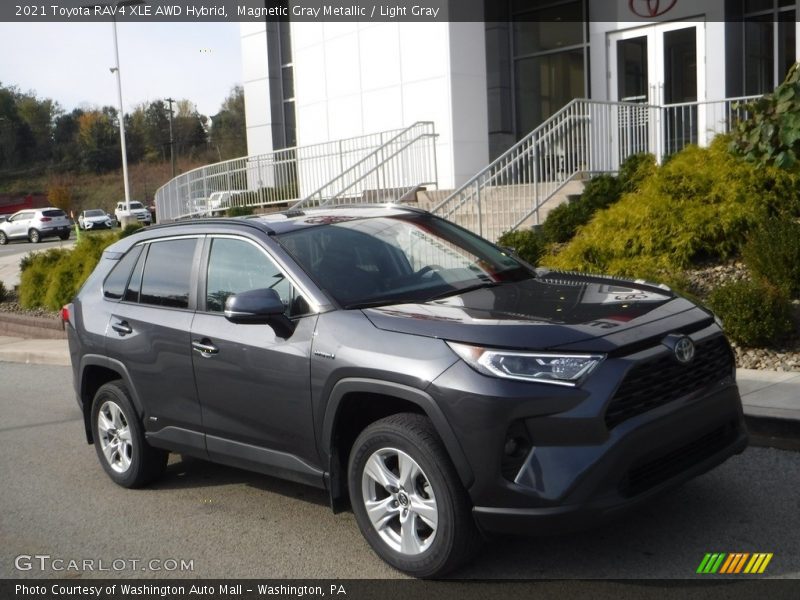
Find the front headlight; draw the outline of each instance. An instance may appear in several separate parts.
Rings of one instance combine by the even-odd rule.
[[[483,374],[508,379],[571,386],[576,386],[595,369],[604,359],[605,355],[547,353],[543,352],[524,352],[486,348],[451,342],[447,342],[451,349],[474,369]]]

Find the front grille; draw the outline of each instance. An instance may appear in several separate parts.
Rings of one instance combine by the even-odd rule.
[[[694,360],[687,365],[681,364],[670,354],[638,364],[629,371],[606,410],[605,419],[606,426],[611,429],[626,420],[663,405],[715,383],[732,374],[733,356],[725,337],[719,336],[697,344]]]
[[[620,483],[619,489],[621,494],[626,497],[631,497],[643,492],[679,474],[687,469],[720,451],[733,442],[736,435],[736,424],[732,422],[714,430],[675,450],[641,464],[632,467]]]

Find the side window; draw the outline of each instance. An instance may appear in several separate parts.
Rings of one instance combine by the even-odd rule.
[[[188,308],[193,262],[196,244],[196,239],[182,239],[159,242],[151,242],[143,270],[140,298],[140,303],[175,308]]]
[[[113,300],[118,300],[122,298],[124,292],[133,267],[141,253],[142,246],[138,245],[133,248],[124,256],[118,261],[106,278],[103,287],[103,292],[105,297]]]
[[[270,288],[278,292],[286,308],[287,317],[306,313],[309,309],[307,302],[299,295],[290,282],[268,257],[258,248],[249,242],[225,238],[216,238],[212,242],[209,258],[207,281],[206,307],[209,312],[223,312],[226,298],[237,293],[257,289]]]

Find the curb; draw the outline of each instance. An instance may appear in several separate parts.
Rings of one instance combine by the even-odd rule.
[[[30,339],[66,339],[67,335],[60,320],[52,317],[40,317],[22,314],[8,313],[0,313],[0,336],[18,337]]]
[[[750,437],[750,446],[768,447],[786,450],[800,451],[800,420],[759,415],[745,414],[745,421]]]

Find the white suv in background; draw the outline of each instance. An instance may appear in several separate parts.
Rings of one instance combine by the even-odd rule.
[[[67,240],[70,236],[71,228],[70,220],[63,210],[51,207],[24,210],[16,213],[0,224],[0,245],[3,245],[14,239],[26,239],[33,243],[37,243],[47,237],[58,237],[63,240]]]
[[[130,215],[135,216],[139,222],[145,225],[151,225],[151,216],[150,212],[141,202],[135,201],[130,201],[130,211],[126,211],[126,203],[122,201],[117,203],[115,211],[115,216],[119,224],[122,224],[122,217]]]

